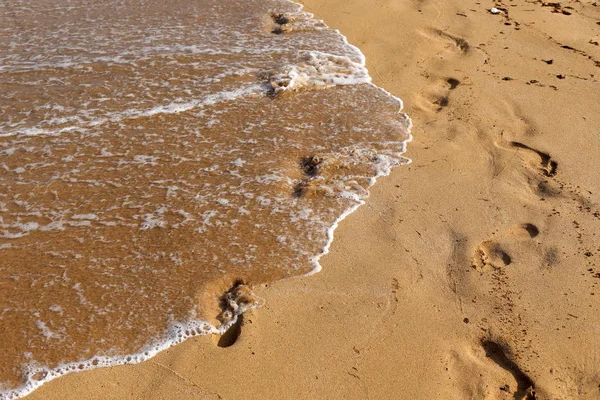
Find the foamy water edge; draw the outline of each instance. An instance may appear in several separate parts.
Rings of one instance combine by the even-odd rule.
[[[227,322],[217,326],[203,320],[191,320],[171,323],[168,330],[167,337],[153,344],[146,345],[139,353],[117,356],[97,356],[84,361],[68,363],[52,369],[30,365],[27,369],[27,380],[25,384],[17,389],[0,392],[0,399],[13,400],[26,396],[44,384],[64,375],[74,372],[78,372],[103,367],[137,364],[152,358],[160,352],[180,343],[191,337],[213,334],[222,334],[238,322],[239,317],[246,311],[261,306],[260,300],[250,304],[238,305],[234,299],[229,299],[229,305],[233,313],[232,318]],[[310,276],[322,270],[320,259],[330,251],[330,247],[334,239],[334,233],[340,223],[362,205],[366,203],[364,199],[354,196],[356,203],[344,211],[327,230],[327,241],[321,252],[309,259],[313,266],[312,270],[298,277]],[[412,127],[412,121],[407,115],[402,113],[403,103],[401,99],[372,83],[370,75],[367,76],[368,81],[355,84],[367,84],[386,94],[390,98],[398,103],[398,113],[404,119],[407,137],[395,154],[400,155],[405,153],[407,144],[413,139],[410,131]],[[402,156],[397,160],[385,155],[378,166],[376,175],[369,180],[368,187],[373,186],[376,182],[377,178],[389,175],[394,167],[412,162],[409,158]],[[342,38],[343,43],[356,52],[360,59],[360,66],[368,72],[366,66],[366,58],[359,48],[349,43],[346,37],[338,30],[331,30]],[[298,6],[298,12],[306,13],[309,18],[313,19],[314,15],[303,10],[303,5],[289,0],[285,1]]]

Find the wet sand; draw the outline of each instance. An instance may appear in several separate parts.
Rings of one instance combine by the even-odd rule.
[[[600,154],[600,85],[597,78],[600,73],[600,7],[589,1],[547,7],[538,2],[410,1],[336,1],[308,0],[305,8],[341,32],[364,52],[374,82],[405,101],[405,110],[413,120],[413,141],[407,150],[414,163],[395,169],[391,176],[379,180],[366,204],[340,224],[329,255],[321,259],[323,271],[313,276],[282,281],[254,291],[266,300],[264,307],[247,313],[241,326],[223,338],[198,337],[170,349],[145,363],[68,375],[40,388],[27,399],[318,399],[322,398],[491,399],[594,399],[600,397],[600,239],[600,177],[597,164]],[[495,16],[486,10],[495,6],[503,11]]]

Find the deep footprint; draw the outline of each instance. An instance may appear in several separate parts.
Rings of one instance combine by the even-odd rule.
[[[502,368],[511,373],[516,381],[518,386],[516,391],[514,394],[514,399],[525,400],[536,400],[535,387],[533,381],[519,368],[517,364],[508,357],[501,345],[493,341],[487,339],[482,341],[482,346],[488,358],[489,358]]]
[[[524,149],[537,155],[540,159],[538,168],[543,175],[547,177],[554,177],[556,174],[558,165],[556,161],[552,160],[550,155],[534,149],[524,144],[514,141],[509,143],[511,147],[515,147],[520,149]]]

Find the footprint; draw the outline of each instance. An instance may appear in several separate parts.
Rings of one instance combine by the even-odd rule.
[[[512,261],[511,257],[500,247],[500,245],[492,241],[483,241],[475,250],[472,261],[472,267],[478,271],[482,272],[489,267],[496,269],[510,265]]]
[[[491,341],[485,340],[473,344],[473,346],[463,346],[450,353],[445,361],[446,369],[449,378],[453,381],[456,391],[448,398],[492,400],[533,399],[533,397],[527,397],[527,392],[533,393],[533,383],[505,354],[501,347]]]
[[[316,156],[310,156],[304,157],[300,160],[299,165],[301,171],[305,178],[301,180],[296,183],[293,189],[292,196],[296,198],[300,198],[304,197],[310,187],[311,181],[319,174],[319,170],[323,162],[323,158],[315,155]]]
[[[440,111],[442,110],[440,109],[446,107],[449,103],[449,98],[446,96],[442,96],[444,97],[439,98],[437,102],[437,104],[441,107],[437,110]]]
[[[539,229],[535,225],[528,223],[517,225],[508,230],[508,234],[515,237],[523,239],[527,239],[534,238],[539,235]]]
[[[472,260],[472,267],[479,271],[483,271],[489,266],[495,269],[501,268],[512,264],[512,259],[508,253],[496,242],[489,240],[483,242],[475,249]],[[524,223],[511,227],[499,240],[513,239],[522,240],[528,240],[539,236],[539,229],[534,224],[528,223]]]
[[[496,147],[514,151],[515,151],[522,156],[527,166],[546,177],[553,177],[557,175],[558,163],[554,160],[553,160],[549,154],[542,152],[524,144],[516,141],[507,141],[501,140],[496,143]]]
[[[470,45],[465,39],[460,37],[438,29],[432,28],[427,29],[419,31],[425,37],[438,40],[441,39],[447,42],[453,46],[460,54],[466,54],[470,49]]]
[[[447,78],[446,82],[448,86],[447,90],[447,94],[439,98],[437,102],[436,102],[440,107],[437,111],[441,111],[441,109],[449,105],[449,93],[450,91],[455,89],[460,83],[460,81],[454,78]]]
[[[539,151],[519,142],[513,141],[509,143],[510,147],[518,149],[522,149],[526,151],[526,156],[529,160],[530,165],[535,168],[545,176],[548,177],[553,177],[556,175],[558,166],[557,162],[552,159],[549,154]]]
[[[451,77],[444,79],[434,79],[434,83],[427,87],[426,90],[416,96],[416,103],[419,108],[430,113],[436,113],[442,111],[442,109],[448,106],[450,102],[450,92],[456,88],[461,82],[457,79]]]
[[[272,12],[271,17],[275,26],[271,32],[278,35],[284,33],[285,26],[290,22],[290,18],[284,14],[282,13],[273,13]]]
[[[300,162],[300,167],[305,175],[311,177],[315,177],[318,173],[323,160],[321,157],[314,155],[316,156],[303,157]]]
[[[448,78],[446,81],[450,87],[448,88],[451,90],[455,89],[460,83],[460,81],[454,78]]]
[[[272,12],[271,17],[273,20],[273,22],[279,25],[284,25],[290,22],[290,20],[288,16],[287,16],[283,13],[273,13]]]
[[[264,300],[254,295],[249,287],[241,280],[236,280],[230,288],[219,299],[219,308],[222,310],[216,318],[222,325],[230,324],[227,330],[220,335],[213,335],[213,342],[219,347],[229,347],[236,343],[241,334],[242,327],[244,323],[244,316],[243,312],[253,308],[259,307],[264,304]]]
[[[515,362],[508,357],[503,347],[499,344],[491,340],[485,339],[481,344],[486,354],[486,356],[503,369],[511,373],[517,383],[517,388],[513,395],[514,399],[535,400],[536,396],[534,383],[518,366]],[[503,390],[510,390],[508,384]]]
[[[521,173],[523,182],[528,186],[532,193],[541,199],[553,198],[561,196],[565,185],[556,179],[558,171],[558,163],[547,153],[538,150],[520,142],[501,139],[495,142],[495,146],[500,149],[509,150],[512,154],[508,159],[501,164],[495,164],[494,179],[499,176],[512,164],[514,159],[520,159],[527,170]]]
[[[301,12],[287,12],[285,13],[273,12],[265,16],[265,25],[270,32],[276,35],[287,34],[302,32],[316,31],[323,30],[327,28],[323,21],[311,18],[309,14],[299,11]]]
[[[445,33],[441,32],[440,34],[441,36],[449,39],[454,42],[455,45],[459,48],[462,53],[466,53],[470,50],[470,46],[468,42],[465,39]]]

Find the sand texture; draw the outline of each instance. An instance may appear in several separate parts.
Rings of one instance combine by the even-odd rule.
[[[374,82],[402,99],[415,127],[407,155],[414,161],[377,182],[367,204],[341,223],[330,253],[322,259],[323,271],[311,277],[288,280],[255,289],[266,301],[264,307],[247,314],[240,329],[224,339],[203,337],[185,342],[140,365],[103,369],[69,375],[39,388],[29,399],[600,399],[600,145],[600,4],[590,0],[566,1],[552,7],[539,1],[403,0],[305,0],[306,9],[343,33],[364,52]],[[501,15],[487,12],[493,6],[502,10]]]

